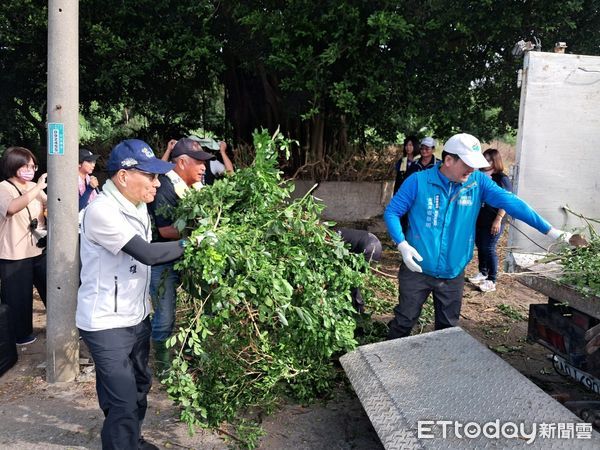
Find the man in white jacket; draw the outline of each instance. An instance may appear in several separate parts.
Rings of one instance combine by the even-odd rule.
[[[141,437],[141,429],[147,406],[147,397],[151,384],[151,372],[148,366],[151,327],[149,318],[150,308],[149,296],[150,266],[175,260],[183,254],[183,241],[151,243],[151,226],[146,204],[152,201],[160,184],[157,176],[171,170],[174,165],[156,158],[149,145],[140,140],[130,138],[113,147],[107,166],[110,178],[104,185],[102,192],[86,209],[81,224],[81,284],[78,294],[76,322],[83,340],[91,352],[96,367],[96,385],[99,404],[105,415],[101,436],[103,449],[153,449],[158,448]]]

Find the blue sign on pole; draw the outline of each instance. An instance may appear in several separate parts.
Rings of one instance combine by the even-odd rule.
[[[49,155],[64,155],[64,123],[48,123],[48,144],[47,146]]]

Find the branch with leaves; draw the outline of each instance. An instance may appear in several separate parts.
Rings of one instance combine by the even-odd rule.
[[[277,133],[272,137],[263,132],[255,134],[256,157],[253,165],[201,190],[189,192],[181,201],[175,213],[175,224],[191,241],[177,267],[181,274],[184,294],[180,308],[185,314],[179,329],[167,344],[178,349],[165,383],[169,394],[182,408],[182,419],[190,425],[218,427],[222,422],[235,420],[245,408],[256,407],[268,410],[285,396],[307,401],[329,390],[335,377],[332,356],[355,348],[355,314],[350,301],[350,288],[363,286],[367,263],[362,256],[351,254],[341,238],[319,217],[322,209],[309,194],[292,202],[290,196],[293,184],[282,181],[277,165],[278,158],[290,145]]]

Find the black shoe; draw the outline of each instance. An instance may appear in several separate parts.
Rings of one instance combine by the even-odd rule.
[[[406,330],[400,329],[396,324],[395,319],[390,320],[387,325],[388,326],[388,330],[387,339],[388,340],[396,339],[406,337],[410,335],[411,331],[410,328],[407,333]]]
[[[37,339],[36,336],[32,335],[30,335],[23,338],[19,339],[16,340],[16,344],[22,346],[22,345],[26,345],[34,343]]]
[[[138,449],[141,450],[159,450],[159,447],[147,441],[142,437],[139,440],[138,445]]]

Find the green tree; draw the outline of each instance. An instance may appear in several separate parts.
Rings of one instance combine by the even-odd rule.
[[[224,118],[217,105],[222,92],[219,76],[221,71],[220,44],[206,29],[206,22],[211,20],[215,6],[210,1],[114,1],[80,0],[80,102],[83,115],[111,116],[116,106],[123,105],[123,123],[127,123],[133,115],[145,118],[147,125],[140,133],[140,137],[151,139],[177,136],[199,126],[224,133]],[[18,142],[38,147],[45,142],[47,49],[47,2],[32,0],[9,0],[0,4],[0,135],[3,141]]]
[[[125,104],[124,120],[128,120],[133,115],[141,115],[147,119],[148,125],[139,137],[151,139],[158,137],[167,138],[180,135],[200,126],[210,129],[220,127],[223,132],[223,119],[217,116],[215,106],[220,95],[219,75],[221,71],[219,52],[220,44],[206,29],[206,23],[211,20],[214,10],[212,3],[207,1],[138,0],[113,2],[113,8],[104,0],[86,0],[81,2],[81,100],[84,110],[95,101],[107,108],[117,104]]]
[[[302,143],[295,157],[295,165],[324,158],[329,153],[346,150],[348,141],[364,142],[366,130],[373,130],[391,141],[399,130],[414,131],[415,124],[435,130],[438,137],[445,137],[457,130],[469,131],[485,139],[502,133],[516,125],[519,95],[515,76],[522,62],[511,55],[512,46],[520,39],[541,38],[547,50],[555,40],[568,40],[574,51],[598,52],[599,34],[591,32],[598,21],[598,7],[589,1],[491,1],[473,2],[464,0],[396,1],[331,0],[317,3],[304,0],[281,2],[259,0],[229,3],[221,12],[228,26],[239,38],[226,41],[224,47],[226,71],[227,112],[239,141],[247,141],[252,130],[260,124],[273,129],[278,126]],[[585,24],[586,33],[578,32],[578,23]]]
[[[516,126],[519,96],[515,75],[523,62],[510,54],[516,40],[538,38],[547,52],[556,41],[567,41],[571,53],[600,54],[600,11],[595,0],[483,0],[477,3],[465,0],[358,0],[294,1],[252,0],[223,2],[214,0],[80,0],[80,98],[83,115],[111,113],[121,104],[124,124],[134,115],[146,124],[138,136],[151,140],[165,140],[197,127],[232,138],[236,144],[251,143],[252,132],[259,127],[278,128],[301,144],[293,151],[292,167],[346,152],[350,144],[364,144],[372,137],[392,141],[399,132],[412,132],[425,126],[442,139],[456,130],[469,131],[484,139],[503,134]],[[44,142],[46,63],[46,3],[38,0],[5,0],[0,6],[0,139],[10,142]],[[99,109],[89,109],[95,101]],[[225,111],[219,106],[224,99]]]
[[[0,2],[0,139],[7,145],[17,143],[35,148],[45,141],[46,93],[47,43],[47,2],[32,0]]]

